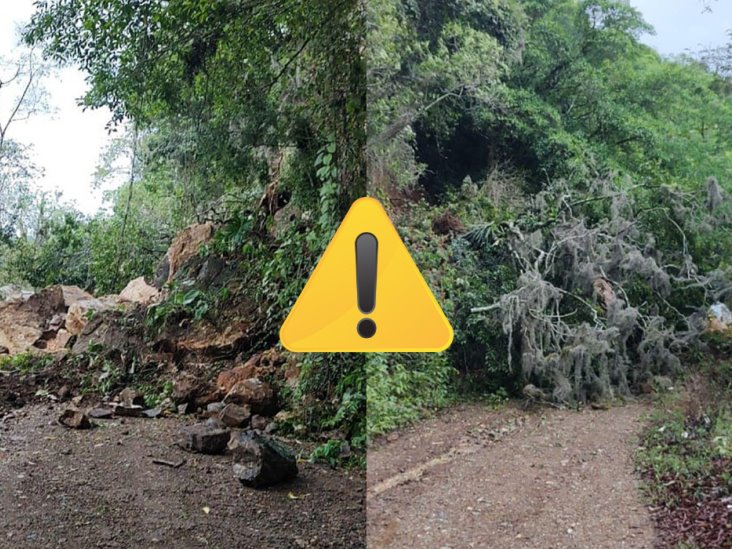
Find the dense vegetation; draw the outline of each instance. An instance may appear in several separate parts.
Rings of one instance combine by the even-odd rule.
[[[680,356],[698,343],[709,303],[728,298],[732,233],[729,195],[732,170],[732,105],[726,48],[700,56],[665,59],[638,40],[649,28],[636,9],[621,1],[562,0],[557,2],[498,0],[482,2],[377,0],[370,2],[368,156],[373,193],[387,199],[404,236],[455,326],[456,339],[445,360],[385,356],[369,369],[370,429],[378,433],[445,401],[456,370],[462,387],[489,393],[501,390],[567,404],[627,395],[659,375],[675,375],[681,372]]]
[[[355,0],[198,0],[131,2],[120,0],[40,1],[24,37],[48,62],[76,64],[86,72],[89,87],[81,106],[110,108],[117,137],[101,159],[97,180],[123,182],[108,198],[108,209],[91,218],[30,190],[34,172],[22,147],[3,134],[0,149],[0,280],[38,287],[57,282],[77,284],[99,295],[117,291],[134,276],[152,275],[171,238],[190,222],[211,220],[219,230],[206,252],[237,263],[242,292],[256,300],[263,345],[276,344],[277,329],[352,199],[369,193],[383,201],[455,328],[455,343],[444,355],[308,355],[302,359],[305,373],[292,399],[304,404],[310,428],[341,431],[362,444],[365,395],[370,403],[370,432],[381,433],[449,401],[457,386],[497,398],[528,391],[531,398],[572,405],[631,394],[657,377],[680,374],[682,354],[698,346],[709,304],[730,299],[732,136],[730,46],[667,60],[638,40],[650,28],[635,9],[622,0],[371,0],[365,6]],[[160,325],[167,313],[214,317],[227,298],[172,288],[170,303],[156,309],[150,325]]]
[[[204,254],[216,255],[239,268],[232,276],[241,282],[240,291],[256,302],[262,339],[256,350],[275,343],[278,327],[302,287],[308,273],[353,199],[365,195],[365,66],[362,60],[363,14],[356,0],[217,1],[205,0],[130,2],[123,0],[82,0],[78,1],[40,1],[23,38],[51,63],[74,64],[85,72],[89,88],[79,102],[83,108],[109,108],[116,137],[102,157],[97,174],[100,184],[110,180],[123,183],[108,196],[107,209],[92,218],[43,198],[30,199],[22,210],[35,221],[28,229],[12,218],[3,218],[3,250],[0,256],[0,282],[40,287],[53,283],[76,284],[99,295],[119,291],[132,277],[152,275],[176,232],[194,222],[213,221],[219,230]],[[362,361],[353,357],[309,356],[304,361],[300,386],[292,397],[301,406],[310,430],[341,430],[341,435],[363,445],[364,394]],[[216,318],[231,300],[198,289],[193,293],[171,288],[169,302],[151,310],[147,329],[157,329],[167,315]]]

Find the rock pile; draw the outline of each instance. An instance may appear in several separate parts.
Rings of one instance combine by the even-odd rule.
[[[0,303],[0,346],[6,354],[13,355],[30,351],[56,353],[65,349],[73,337],[82,334],[90,319],[95,314],[119,307],[123,308],[139,305],[147,305],[159,294],[158,290],[146,284],[143,279],[135,279],[119,296],[113,295],[96,298],[78,287],[59,285],[49,287],[37,293],[4,291],[1,295],[6,296]]]

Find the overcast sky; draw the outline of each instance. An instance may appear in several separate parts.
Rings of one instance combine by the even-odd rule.
[[[101,205],[101,192],[92,190],[92,176],[101,151],[109,138],[104,127],[111,115],[105,110],[83,112],[76,104],[76,99],[81,96],[86,88],[83,74],[72,68],[60,69],[46,83],[53,112],[19,124],[10,130],[10,138],[33,146],[33,158],[45,171],[45,176],[37,183],[42,189],[62,191],[65,200],[73,202],[84,212],[93,214]],[[666,56],[726,43],[726,30],[732,28],[732,0],[708,0],[713,12],[705,14],[703,0],[631,0],[631,4],[640,9],[646,20],[656,28],[656,35],[643,37],[644,41]],[[31,0],[0,0],[0,57],[10,57],[16,49],[17,39],[16,27],[28,20],[33,9]],[[1,93],[0,95],[0,115],[4,113]]]
[[[672,55],[692,51],[697,51],[709,46],[718,46],[727,43],[726,32],[732,28],[732,0],[657,0],[630,0],[630,4],[639,9],[647,22],[655,28],[656,34],[644,36],[643,41],[665,55]],[[711,11],[704,11],[704,5],[708,5]]]

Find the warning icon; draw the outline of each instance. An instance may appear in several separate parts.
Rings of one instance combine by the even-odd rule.
[[[452,328],[380,203],[372,198],[363,198],[354,202],[313,272],[280,330],[280,338],[284,347],[293,352],[435,352],[447,349],[453,340]]]

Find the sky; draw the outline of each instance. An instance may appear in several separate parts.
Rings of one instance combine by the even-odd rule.
[[[656,31],[655,35],[644,35],[641,40],[664,55],[674,55],[690,51],[698,51],[710,46],[717,46],[727,43],[727,31],[732,29],[732,1],[728,0],[630,0],[630,4],[636,8],[643,14],[645,20],[653,26]],[[705,4],[712,11],[705,11]]]
[[[44,171],[43,177],[36,182],[39,188],[50,191],[61,191],[64,200],[73,203],[83,212],[92,214],[102,206],[102,191],[92,188],[93,174],[100,155],[109,138],[105,126],[111,117],[107,110],[82,111],[75,101],[87,90],[84,75],[74,68],[56,69],[56,73],[44,83],[49,95],[50,112],[36,116],[11,128],[10,138],[32,146],[32,157]],[[644,17],[656,29],[656,34],[643,36],[642,40],[665,55],[673,55],[726,43],[726,30],[732,28],[732,0],[629,0],[631,4],[640,10]],[[33,0],[0,0],[0,57],[11,57],[17,48],[17,27],[28,21],[33,10]],[[704,12],[704,1],[711,7],[712,12]],[[0,116],[4,112],[0,94]]]
[[[82,95],[87,87],[82,73],[73,67],[57,69],[43,84],[48,93],[49,113],[38,114],[9,128],[9,137],[14,140],[32,146],[31,155],[37,165],[44,170],[44,176],[36,182],[39,188],[53,192],[60,189],[65,201],[74,203],[83,213],[92,214],[102,206],[102,191],[92,189],[93,174],[101,152],[109,138],[105,127],[111,116],[108,110],[82,111],[76,100]],[[18,36],[17,26],[28,22],[33,11],[32,0],[0,0],[0,57],[8,58],[17,53]],[[8,102],[0,93],[0,115],[6,116]]]

